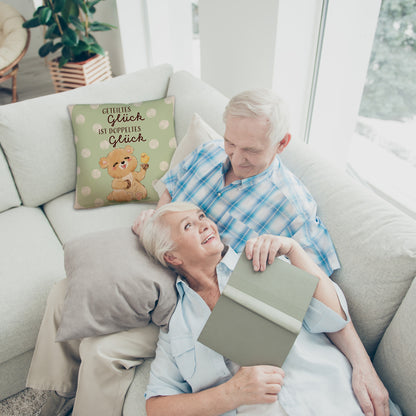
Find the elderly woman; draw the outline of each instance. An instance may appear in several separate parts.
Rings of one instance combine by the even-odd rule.
[[[238,414],[253,415],[363,415],[351,385],[351,366],[345,357],[326,337],[325,332],[341,331],[350,320],[345,299],[341,291],[309,257],[295,240],[289,238],[266,235],[248,241],[244,254],[253,262],[254,270],[262,270],[278,256],[286,256],[292,264],[317,276],[319,282],[304,320],[302,329],[282,368],[266,365],[241,367],[196,341],[228,280],[239,257],[233,250],[222,243],[216,226],[199,208],[187,202],[166,204],[161,207],[143,225],[141,240],[147,252],[162,264],[176,270],[179,275],[177,279],[178,303],[169,325],[169,332],[160,332],[155,359],[152,364],[150,378],[146,393],[146,407],[148,416],[161,415],[233,415]],[[387,404],[384,409],[379,409],[376,414],[389,415],[389,408]]]

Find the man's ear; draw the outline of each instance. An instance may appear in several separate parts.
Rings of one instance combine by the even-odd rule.
[[[276,153],[281,153],[286,148],[289,143],[291,139],[291,134],[287,133],[282,140],[278,143],[277,148],[277,149]]]
[[[177,266],[182,264],[183,263],[180,259],[170,252],[164,254],[164,259],[166,262],[167,263],[173,266]]]

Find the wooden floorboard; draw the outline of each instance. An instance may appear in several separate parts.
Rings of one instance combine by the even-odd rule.
[[[21,101],[41,96],[55,93],[49,70],[42,58],[36,56],[32,57],[24,58],[19,65],[19,69],[17,75],[17,87],[18,101]],[[0,84],[0,105],[11,103],[11,94],[3,90],[4,87],[11,87],[11,80],[9,80]]]

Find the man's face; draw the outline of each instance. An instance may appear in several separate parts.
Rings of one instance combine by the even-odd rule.
[[[254,176],[261,173],[269,167],[278,151],[278,145],[272,145],[271,140],[267,136],[268,125],[264,119],[260,119],[236,117],[228,117],[226,123],[226,128],[224,138],[225,151],[230,160],[234,174],[239,179],[243,179]]]

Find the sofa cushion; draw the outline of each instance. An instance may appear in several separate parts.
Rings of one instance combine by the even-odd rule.
[[[152,357],[144,360],[143,364],[137,367],[136,366],[135,375],[127,393],[124,403],[123,410],[123,416],[146,416],[146,412],[145,405],[144,395],[146,391],[149,378],[151,364],[153,360]]]
[[[199,79],[184,71],[178,71],[173,74],[169,82],[168,95],[175,96],[175,122],[176,136],[179,142],[185,135],[194,113],[198,113],[214,130],[221,134],[224,132],[223,113],[229,100],[217,90]]]
[[[374,358],[374,364],[377,371],[387,388],[393,400],[399,404],[404,414],[409,415],[414,414],[414,409],[416,409],[416,381],[415,377],[416,371],[416,363],[414,356],[416,349],[416,276],[403,301],[381,341]]]
[[[0,363],[4,362],[33,348],[42,318],[47,296],[52,285],[56,281],[65,277],[62,247],[40,208],[17,207],[4,212],[0,216],[0,227],[1,231],[0,248],[1,257],[0,278],[1,285],[0,296],[0,318],[1,322]]]
[[[55,199],[44,205],[44,211],[62,244],[83,235],[94,232],[107,230],[120,227],[128,227],[132,225],[141,211],[146,209],[155,208],[155,204],[146,203],[136,204],[122,204],[114,206],[107,206],[99,209],[87,210],[73,210],[74,196],[74,192],[71,192]]]
[[[132,102],[150,100],[165,97],[169,78],[172,72],[171,66],[163,65],[158,67],[139,71],[62,93],[46,96],[11,104],[0,106],[0,140],[7,158],[23,203],[28,206],[38,206],[74,189],[76,178],[75,174],[67,174],[76,171],[76,158],[71,125],[67,110],[69,104],[120,102]]]
[[[10,208],[15,207],[21,204],[21,202],[16,188],[3,152],[0,147],[0,212],[1,212]]]
[[[416,273],[416,222],[358,183],[338,168],[321,157],[308,145],[291,143],[282,154],[282,160],[304,183],[318,203],[318,214],[326,225],[334,243],[342,267],[331,276],[342,288],[347,298],[352,319],[370,355],[374,354],[376,348],[383,334],[396,312]]]
[[[134,103],[89,105],[85,104],[69,106],[77,155],[77,178],[75,208],[90,208],[129,202],[158,202],[158,196],[152,186],[168,169],[176,144],[174,125],[174,96],[161,99]]]
[[[176,306],[177,296],[175,285],[176,281],[176,273],[152,261],[145,251],[138,238],[128,226],[89,234],[67,242],[64,247],[65,267],[68,283],[68,291],[65,298],[62,318],[56,340],[61,341],[108,334],[134,328],[144,327],[151,322],[162,327],[167,327],[171,315]]]

